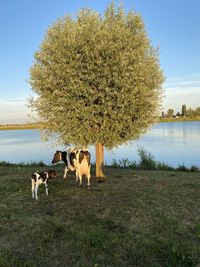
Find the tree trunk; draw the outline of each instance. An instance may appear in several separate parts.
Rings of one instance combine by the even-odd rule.
[[[96,143],[96,177],[100,180],[105,180],[104,169],[104,148],[103,144],[99,143]]]

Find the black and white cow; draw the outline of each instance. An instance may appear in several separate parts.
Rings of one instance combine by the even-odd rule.
[[[47,170],[49,171],[40,172],[36,172],[32,174],[31,179],[31,184],[32,198],[38,200],[38,188],[40,184],[44,184],[45,186],[46,195],[48,196],[48,182],[50,178],[56,177],[56,171],[54,170]]]
[[[68,170],[75,171],[76,173],[76,179],[77,183],[79,180],[79,184],[82,185],[82,179],[83,175],[85,175],[87,179],[87,184],[89,188],[90,186],[90,180],[91,176],[90,171],[91,166],[90,162],[91,156],[90,152],[86,149],[76,148],[71,148],[66,151],[56,151],[53,158],[52,163],[53,164],[57,163],[61,161],[65,162],[66,168],[65,166],[64,174],[63,178],[66,179],[66,177]]]

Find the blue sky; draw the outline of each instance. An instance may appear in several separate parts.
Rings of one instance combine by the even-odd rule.
[[[18,123],[31,121],[31,112],[26,106],[27,98],[32,92],[27,81],[29,77],[29,70],[33,62],[33,54],[38,48],[49,26],[59,18],[67,14],[75,16],[79,9],[86,7],[94,9],[102,14],[111,1],[103,0],[75,0],[71,1],[63,0],[0,0],[0,123]],[[159,46],[160,50],[160,63],[165,75],[166,79],[164,86],[165,90],[165,95],[163,99],[163,111],[173,107],[175,111],[181,110],[181,105],[185,104],[189,107],[195,107],[200,106],[200,4],[200,0],[125,0],[123,1],[115,1],[116,3],[123,2],[126,11],[133,9],[141,14],[145,23],[148,35],[154,46]]]

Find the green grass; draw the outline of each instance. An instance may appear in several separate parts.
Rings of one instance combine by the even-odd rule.
[[[59,175],[49,183],[49,196],[46,197],[44,187],[39,187],[39,201],[31,200],[30,181],[30,176],[33,171],[40,170],[45,170],[45,167],[21,166],[0,166],[0,266],[4,267],[11,266],[15,267],[22,266],[30,267],[37,266],[49,267],[64,266],[83,266],[90,267],[111,266],[172,267],[197,266],[200,262],[200,172],[155,171],[135,170],[128,168],[105,168],[107,179],[105,183],[97,183],[92,172],[92,186],[90,191],[86,187],[86,180],[83,187],[78,187],[75,182],[74,173],[69,174],[67,182],[62,179],[63,171],[63,166],[57,165],[56,169]]]
[[[3,167],[20,167],[18,168],[23,167],[45,167],[47,166],[44,162],[40,161],[38,162],[34,161],[24,162],[16,163],[12,163],[4,161],[0,161],[0,166]]]

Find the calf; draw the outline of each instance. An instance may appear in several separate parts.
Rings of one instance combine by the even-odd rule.
[[[44,184],[45,186],[46,195],[48,196],[48,180],[54,177],[56,177],[56,171],[54,170],[47,170],[49,171],[41,172],[36,172],[32,174],[31,179],[32,189],[31,187],[32,194],[32,198],[38,200],[38,188],[40,184]]]
[[[76,179],[77,183],[79,180],[79,184],[82,185],[82,176],[85,175],[87,179],[87,184],[89,188],[90,186],[90,176],[91,178],[90,171],[91,166],[90,164],[90,160],[91,156],[89,151],[85,149],[77,148],[71,148],[66,151],[56,151],[53,158],[52,163],[53,164],[57,163],[61,161],[65,162],[65,167],[64,174],[63,178],[66,179],[66,177],[68,170],[75,171],[76,173]]]

